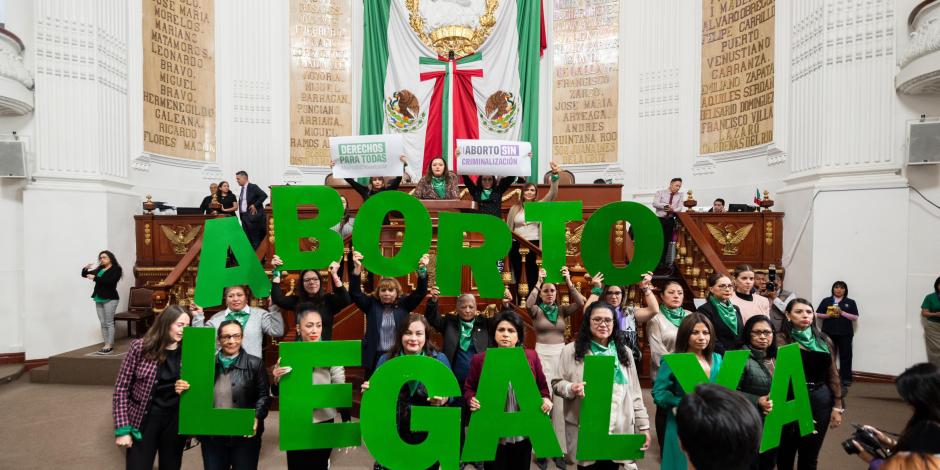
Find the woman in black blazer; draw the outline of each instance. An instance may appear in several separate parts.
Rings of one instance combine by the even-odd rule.
[[[822,320],[821,331],[829,336],[835,348],[835,353],[839,358],[839,374],[843,388],[852,385],[852,363],[853,355],[852,346],[854,334],[854,324],[858,319],[859,311],[856,301],[848,297],[848,291],[847,284],[843,281],[836,281],[831,287],[831,296],[822,299],[816,310],[816,318]]]
[[[730,299],[733,294],[734,284],[728,276],[720,273],[712,273],[708,279],[709,294],[706,303],[700,306],[697,311],[707,316],[714,326],[715,352],[721,355],[727,350],[739,349],[740,345],[740,339],[743,328],[743,320],[739,308],[730,303]]]
[[[93,291],[91,296],[95,303],[101,329],[104,345],[96,354],[109,354],[113,353],[114,333],[115,329],[114,322],[114,317],[119,301],[119,296],[117,290],[117,284],[122,276],[122,269],[112,252],[105,250],[99,253],[97,264],[88,264],[82,270],[81,275],[95,283]]]

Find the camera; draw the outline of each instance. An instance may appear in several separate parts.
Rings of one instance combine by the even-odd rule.
[[[874,433],[864,428],[853,423],[852,425],[855,429],[854,433],[846,440],[841,443],[842,447],[846,453],[850,455],[859,453],[859,451],[853,444],[853,440],[857,442],[863,449],[876,458],[887,459],[891,454],[890,449],[886,448],[877,438]]]
[[[777,275],[776,266],[772,263],[768,268],[767,278],[768,280],[765,287],[765,291],[771,293],[776,291],[776,285]]]

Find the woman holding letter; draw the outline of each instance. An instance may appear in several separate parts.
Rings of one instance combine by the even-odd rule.
[[[284,335],[284,322],[280,312],[272,312],[259,308],[249,306],[250,300],[248,286],[235,285],[227,287],[223,290],[226,309],[215,314],[210,320],[206,321],[203,309],[195,304],[191,306],[193,317],[193,326],[209,326],[218,329],[225,320],[237,320],[243,327],[243,346],[247,353],[256,357],[262,357],[263,339],[264,333],[277,339]]]
[[[205,470],[236,470],[257,468],[261,447],[261,436],[264,430],[264,420],[267,416],[270,403],[268,376],[261,358],[248,354],[242,348],[243,328],[239,320],[225,320],[216,331],[220,349],[216,356],[215,367],[214,408],[253,408],[255,412],[252,434],[244,436],[200,436]],[[177,380],[175,384],[175,392],[181,395],[189,389],[190,385],[186,380]]]
[[[369,185],[365,186],[361,184],[354,178],[343,178],[362,198],[364,203],[370,197],[382,191],[397,190],[402,181],[402,176],[395,177],[386,183],[385,177],[380,176],[369,177]],[[407,157],[401,154],[400,161],[407,167]],[[331,170],[335,165],[335,161],[331,160],[330,164]]]
[[[631,359],[632,353],[624,340],[624,336],[619,334],[619,325],[615,319],[614,306],[606,302],[595,302],[586,311],[576,341],[565,346],[561,355],[556,378],[551,381],[556,396],[564,397],[565,421],[567,440],[567,454],[574,457],[579,468],[607,469],[616,470],[622,465],[628,470],[638,468],[634,461],[585,461],[578,458],[576,453],[578,430],[581,417],[581,405],[585,396],[584,361],[587,355],[610,356],[614,358],[611,416],[608,432],[612,434],[645,434],[646,441],[641,450],[646,450],[650,444],[649,421],[635,364]],[[590,393],[606,393],[606,390],[597,390]]]
[[[677,281],[668,281],[665,285],[661,294],[662,301],[659,305],[660,315],[654,315],[647,324],[646,331],[651,354],[650,369],[650,377],[655,378],[658,372],[662,357],[675,351],[676,338],[681,320],[692,313],[683,308],[684,294],[683,288]],[[662,407],[657,407],[655,417],[657,438],[662,452],[667,414],[667,410]]]
[[[642,277],[641,281],[637,284],[644,296],[646,307],[639,308],[626,301],[626,292],[623,287],[603,284],[604,275],[598,272],[592,279],[592,293],[585,303],[588,307],[600,299],[615,307],[615,318],[619,326],[618,334],[625,336],[626,344],[631,349],[635,363],[640,363],[641,353],[638,341],[637,325],[645,323],[659,313],[658,301],[653,291],[651,283],[653,272],[647,272]]]
[[[321,314],[313,304],[303,303],[296,306],[297,320],[297,341],[316,342],[324,339],[325,325]],[[328,470],[330,463],[330,457],[333,449],[311,449],[307,450],[286,450],[288,470]],[[313,384],[340,384],[345,383],[345,368],[340,366],[314,368],[313,373]],[[279,383],[283,376],[293,371],[290,367],[281,367],[280,358],[272,371],[273,381],[271,389],[272,396],[279,396]],[[315,408],[313,416],[313,424],[333,422],[338,413],[335,408]]]
[[[765,416],[772,411],[773,403],[769,396],[775,364],[777,351],[776,338],[776,331],[768,316],[758,315],[750,318],[745,324],[742,336],[742,341],[750,352],[744,371],[737,388],[754,405],[761,416]],[[753,463],[751,469],[756,470],[773,470],[776,465],[776,449],[772,449],[760,454],[758,460]]]
[[[430,162],[426,172],[422,178],[418,182],[414,192],[414,196],[419,199],[426,200],[454,200],[459,198],[457,175],[453,172],[448,170],[446,161],[441,157],[435,157]]]
[[[540,248],[541,231],[539,222],[526,223],[524,204],[528,202],[546,202],[553,201],[557,198],[560,167],[553,160],[550,164],[552,173],[550,190],[547,195],[540,200],[537,200],[538,188],[534,183],[527,183],[520,194],[518,199],[510,209],[507,216],[507,223],[510,231],[520,238],[524,239]],[[521,283],[522,260],[519,241],[513,240],[509,255],[510,261],[510,266],[513,276],[513,282],[517,284]],[[539,268],[536,263],[537,255],[534,251],[530,250],[526,256],[526,279],[530,293],[536,283]]]
[[[339,276],[340,265],[336,262],[331,263],[328,269],[329,275],[333,285],[331,293],[325,291],[319,270],[307,269],[300,272],[301,289],[294,289],[294,294],[285,296],[280,285],[282,272],[279,267],[284,263],[276,254],[272,259],[271,263],[274,268],[272,272],[272,281],[271,298],[275,305],[283,309],[296,311],[297,306],[302,303],[312,304],[318,311],[322,318],[323,324],[322,337],[326,340],[331,340],[334,315],[338,313],[352,302],[348,292]]]

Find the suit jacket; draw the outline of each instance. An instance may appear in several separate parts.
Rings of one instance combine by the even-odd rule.
[[[697,311],[707,316],[712,323],[714,331],[711,334],[715,342],[715,347],[714,352],[723,355],[726,350],[730,350],[739,349],[741,342],[741,335],[744,323],[739,308],[734,306],[737,318],[737,331],[732,331],[724,322],[720,317],[716,309],[710,302],[706,301],[706,303],[700,306]]]
[[[98,274],[104,268],[100,267],[90,270],[83,268],[81,274],[83,278],[90,274],[95,275],[93,281],[95,284],[91,297],[98,297],[102,299],[115,300],[119,299],[119,295],[117,291],[117,285],[122,275],[122,268],[113,265],[108,269],[98,278]]]
[[[485,351],[474,355],[471,361],[469,373],[463,386],[463,396],[465,401],[469,402],[471,398],[476,396],[486,352]],[[538,355],[534,350],[523,348],[527,360],[534,377],[541,396],[544,398],[551,398],[551,394]]]
[[[264,217],[263,207],[264,202],[267,198],[267,194],[256,184],[249,182],[246,186],[245,190],[246,208],[253,205],[258,211],[252,216],[247,210],[244,214],[242,219],[247,218],[252,222],[261,221]],[[241,213],[241,200],[237,203],[239,208],[238,212]],[[241,190],[239,188],[239,195],[241,194]]]
[[[424,315],[430,325],[440,332],[443,338],[443,352],[452,366],[460,340],[460,318],[456,315],[440,315],[438,307],[438,303],[433,300],[429,300],[426,305]],[[486,350],[490,344],[490,337],[486,317],[478,316],[474,320],[471,335],[471,340],[475,349],[478,353]]]
[[[129,350],[121,364],[114,388],[112,405],[115,430],[129,425],[138,430],[139,429],[149,407],[152,396],[152,391],[157,380],[158,362],[147,358],[142,351],[142,339],[135,339],[131,341]]]

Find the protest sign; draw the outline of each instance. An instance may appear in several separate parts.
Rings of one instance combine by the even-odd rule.
[[[457,172],[466,175],[521,176],[529,176],[531,172],[531,144],[527,142],[496,140],[480,140],[458,139],[457,144],[459,152],[457,159]]]
[[[331,159],[335,164],[333,168],[333,176],[340,178],[349,178],[379,176],[398,176],[402,174],[403,167],[399,157],[404,153],[402,137],[397,134],[388,134],[384,135],[330,137],[330,149]]]

